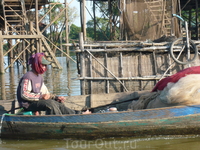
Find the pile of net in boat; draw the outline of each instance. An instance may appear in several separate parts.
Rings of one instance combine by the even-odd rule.
[[[133,101],[130,105],[129,103],[128,109],[131,110],[145,109],[154,108],[166,107],[182,105],[193,105],[200,104],[200,74],[190,74],[178,80],[178,82],[174,83],[169,82],[165,88],[162,91],[152,92],[145,95],[142,95],[137,101]]]

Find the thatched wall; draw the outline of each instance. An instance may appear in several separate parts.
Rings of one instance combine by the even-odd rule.
[[[81,85],[81,90],[82,94],[106,93],[110,93],[128,91],[135,91],[150,90],[153,88],[157,81],[166,76],[172,75],[178,71],[188,67],[188,65],[181,65],[174,62],[170,55],[168,51],[171,43],[140,43],[134,42],[132,43],[99,43],[84,45],[83,51],[77,50],[80,75]],[[189,66],[194,66],[199,65],[199,59],[197,59]]]

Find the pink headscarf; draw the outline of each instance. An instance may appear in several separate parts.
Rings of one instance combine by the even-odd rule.
[[[37,73],[39,74],[43,74],[47,69],[48,68],[43,69],[43,67],[41,66],[43,66],[41,62],[42,61],[42,57],[45,57],[44,53],[35,53],[37,54],[33,54],[29,59],[28,65],[29,64],[30,64],[32,69]]]

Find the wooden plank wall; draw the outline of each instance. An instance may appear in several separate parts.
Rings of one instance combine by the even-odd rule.
[[[182,65],[175,63],[170,56],[168,51],[171,43],[141,43],[134,42],[130,43],[101,43],[85,44],[82,50],[76,50],[77,54],[80,55],[81,61],[78,61],[79,69],[81,73],[79,79],[81,82],[81,95],[88,94],[107,93],[111,93],[129,91],[134,91],[151,90],[158,81],[162,78],[173,74],[181,70],[190,66],[195,66],[199,65],[199,58],[190,65]]]

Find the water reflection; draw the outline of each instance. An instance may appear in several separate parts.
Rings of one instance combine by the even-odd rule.
[[[1,78],[0,82],[1,84],[0,85],[1,89],[0,87],[1,91],[1,95],[2,99],[5,99],[6,98],[5,89],[5,75],[4,74],[0,74],[0,80]]]
[[[63,69],[61,70],[51,68],[51,66],[48,66],[48,68],[47,72],[43,75],[44,77],[44,81],[50,92],[59,95],[71,96],[74,95],[80,95],[80,81],[74,79],[78,76],[77,72],[76,63],[72,62],[71,61],[68,69],[66,62],[66,57],[59,57],[57,58],[61,65]],[[1,75],[1,83],[0,87],[1,91],[5,91],[5,93],[1,93],[0,99],[12,99],[16,98],[16,90],[18,83],[20,79],[23,75],[24,74],[23,67],[21,66],[17,67],[16,63],[13,68],[8,69],[5,73],[6,74]],[[6,59],[7,59],[5,56],[4,61],[7,62]]]
[[[199,141],[200,137],[198,136],[160,136],[162,137],[140,138],[110,138],[106,139],[86,140],[78,140],[64,139],[58,140],[54,139],[48,140],[15,140],[0,140],[0,146],[1,150],[17,150],[38,149],[43,150],[47,149],[56,150],[110,150],[131,150],[135,149],[144,150],[169,150],[169,149],[173,150],[177,149],[186,150],[190,149],[195,150],[199,149],[200,145]]]

